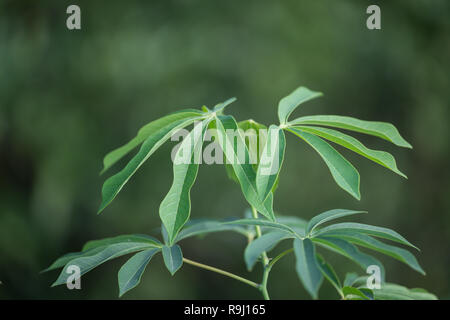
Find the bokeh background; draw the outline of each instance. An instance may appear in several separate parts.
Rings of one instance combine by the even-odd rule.
[[[167,113],[186,107],[211,106],[232,96],[239,100],[226,109],[239,120],[250,118],[265,124],[275,123],[278,100],[300,85],[324,92],[324,97],[304,105],[296,114],[336,114],[394,123],[413,146],[413,150],[401,149],[379,140],[360,136],[368,146],[387,150],[395,155],[400,169],[409,176],[406,180],[346,150],[341,151],[360,170],[362,199],[360,203],[337,187],[320,157],[294,136],[288,136],[286,156],[275,201],[278,213],[306,218],[331,208],[350,208],[368,210],[369,214],[355,220],[395,229],[421,248],[418,258],[428,275],[424,277],[389,257],[381,257],[387,270],[387,280],[411,287],[423,287],[445,299],[450,298],[450,177],[449,166],[450,36],[450,2],[445,0],[353,1],[204,1],[196,0],[160,1],[2,1],[0,5],[0,272],[0,298],[116,299],[118,295],[117,272],[126,257],[109,262],[82,278],[82,290],[69,291],[65,287],[49,288],[59,272],[39,273],[61,254],[79,250],[86,241],[119,234],[142,233],[158,234],[155,230],[159,225],[158,208],[172,181],[169,143],[150,158],[102,215],[96,215],[102,182],[126,163],[122,161],[104,176],[99,176],[103,155],[132,138],[142,125]],[[259,292],[236,281],[186,265],[172,278],[158,255],[150,264],[140,286],[123,297],[138,299],[227,299],[260,298]],[[247,206],[239,189],[220,166],[202,166],[192,193],[192,217],[242,216]],[[260,278],[261,268],[248,275],[242,258],[246,240],[231,232],[182,242],[185,257],[226,269],[256,280]],[[294,299],[309,298],[296,276],[293,256],[288,256],[272,270],[269,288],[273,298]],[[81,6],[82,31],[69,31],[66,27],[66,7],[76,3]],[[366,7],[371,4],[381,5],[382,30],[371,31],[366,28]],[[342,278],[346,271],[364,272],[352,263],[334,254],[327,254]],[[338,298],[330,285],[324,284],[319,297],[326,299]]]

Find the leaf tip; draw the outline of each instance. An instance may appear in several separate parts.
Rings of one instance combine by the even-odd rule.
[[[352,196],[359,201],[361,200],[361,195],[359,191],[359,189],[357,193],[351,193]]]
[[[50,267],[48,267],[44,269],[39,272],[39,274],[42,274],[47,272],[50,271]]]
[[[97,211],[97,215],[100,215],[108,205],[108,203],[106,203],[102,202],[99,207]]]

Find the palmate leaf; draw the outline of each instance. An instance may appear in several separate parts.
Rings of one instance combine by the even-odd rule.
[[[291,234],[281,231],[274,231],[266,233],[252,241],[248,245],[245,250],[244,255],[244,259],[248,270],[251,271],[256,263],[263,252],[267,252],[271,250],[281,241],[285,239],[292,238]]]
[[[131,253],[148,249],[154,249],[154,246],[144,242],[126,242],[124,243],[117,243],[92,249],[96,253],[91,254],[89,249],[84,255],[68,261],[59,276],[52,286],[62,285],[61,284],[66,284],[68,277],[72,274],[67,272],[68,267],[73,265],[80,268],[80,276],[81,276],[103,263],[118,257]]]
[[[170,247],[165,245],[162,249],[163,257],[166,267],[173,276],[181,267],[183,263],[183,257],[181,249],[178,245],[175,245]]]
[[[218,140],[228,162],[231,162],[235,174],[239,182],[244,196],[250,205],[254,206],[260,213],[270,220],[274,221],[275,217],[273,211],[273,195],[271,192],[264,201],[260,200],[256,185],[256,174],[251,164],[247,163],[244,159],[249,159],[247,148],[243,139],[237,128],[237,124],[233,117],[229,116],[216,116],[216,124],[219,136]],[[243,152],[244,155],[243,159],[239,159],[239,151]],[[226,131],[232,129],[233,136],[230,136]]]
[[[309,234],[317,227],[322,224],[332,220],[351,215],[363,213],[366,213],[366,211],[359,211],[343,209],[334,209],[322,213],[313,217],[308,223],[306,229],[306,233]]]
[[[202,115],[201,111],[194,109],[185,109],[170,114],[159,119],[153,121],[147,124],[140,129],[135,137],[126,144],[125,145],[110,152],[105,156],[103,161],[104,167],[101,174],[108,170],[112,166],[118,161],[139,145],[145,141],[149,136],[153,135],[163,128],[172,123],[181,120],[198,117]]]
[[[285,138],[284,131],[277,126],[270,126],[265,145],[262,152],[256,175],[256,184],[258,193],[261,201],[264,201],[271,193],[278,178],[279,172],[280,172],[284,156],[285,148]]]
[[[193,123],[194,121],[202,119],[202,116],[194,116],[189,112],[186,114],[182,113],[175,118],[168,118],[154,127],[152,127],[152,133],[150,134],[142,145],[139,151],[121,171],[106,180],[102,188],[102,202],[98,211],[98,214],[107,207],[137,170],[161,145],[169,139],[174,132]]]
[[[392,257],[406,264],[413,269],[424,275],[426,275],[424,271],[413,254],[406,250],[398,247],[386,244],[371,237],[367,235],[359,233],[349,232],[336,232],[335,234],[331,233],[327,233],[327,237],[334,237],[346,240],[354,244],[371,249],[384,254]]]
[[[118,273],[119,297],[135,287],[139,284],[142,276],[147,266],[151,259],[161,249],[148,249],[140,252],[136,254],[127,261],[121,268]]]
[[[291,125],[320,125],[339,128],[362,133],[378,137],[401,147],[412,148],[412,147],[399,133],[395,126],[389,123],[384,122],[368,121],[360,120],[355,118],[335,115],[317,115],[313,116],[308,116],[300,117],[288,123]]]
[[[402,172],[397,169],[395,158],[389,153],[384,151],[374,150],[370,149],[366,147],[358,140],[348,135],[332,129],[310,126],[295,126],[293,128],[316,135],[338,144],[361,155],[374,162],[384,167],[385,167],[403,177],[406,178],[406,177]]]
[[[334,179],[339,186],[360,201],[360,177],[358,172],[349,161],[345,159],[342,155],[326,142],[320,138],[314,135],[295,128],[288,128],[289,131],[301,138],[317,151],[327,165]]]
[[[355,223],[337,223],[339,224],[334,224],[315,231],[313,234],[314,237],[321,236],[326,236],[329,234],[345,231],[344,232],[368,234],[369,235],[386,239],[406,245],[414,248],[420,250],[408,241],[402,236],[396,232],[390,229],[386,228],[369,225],[365,224]]]
[[[281,124],[285,124],[287,122],[290,115],[299,105],[312,99],[322,96],[323,94],[319,92],[315,92],[310,90],[305,87],[299,87],[287,96],[280,100],[278,107],[278,116]]]
[[[191,208],[190,197],[190,190],[194,183],[197,175],[199,164],[199,158],[201,154],[201,148],[206,130],[212,118],[208,118],[203,121],[196,124],[194,128],[184,139],[176,153],[173,166],[174,177],[172,185],[167,195],[160,204],[159,215],[167,231],[169,240],[169,244],[172,244],[177,234],[189,218]]]
[[[310,295],[316,300],[318,296],[318,291],[322,282],[323,278],[322,272],[320,270],[316,258],[315,247],[311,240],[307,238],[302,240],[298,239],[294,239],[294,243],[293,246],[296,259],[296,270],[299,277],[303,285]]]

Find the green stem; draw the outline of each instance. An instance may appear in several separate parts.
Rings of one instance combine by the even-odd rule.
[[[267,289],[267,285],[269,274],[273,265],[281,258],[292,250],[291,249],[284,252],[279,255],[271,262],[268,257],[266,252],[262,252],[263,261],[262,261],[264,269],[263,274],[263,278],[261,284],[256,283],[247,279],[226,271],[207,265],[197,262],[191,260],[183,257],[183,262],[188,264],[226,276],[234,279],[244,283],[253,287],[259,290],[262,294],[265,300],[270,300],[269,294]],[[258,238],[262,236],[262,234],[260,226],[255,226],[256,231],[256,235]],[[258,219],[258,213],[256,209],[252,206],[252,212],[253,218]],[[249,243],[253,240],[249,238]]]
[[[269,264],[269,266],[270,268],[283,257],[293,251],[293,248],[289,249],[287,249],[287,250],[281,253],[272,260]]]
[[[266,252],[265,251],[262,253],[263,261],[262,260],[264,268],[265,267],[269,264],[269,260]],[[258,219],[258,213],[256,209],[253,206],[251,207],[252,211],[252,215],[254,219]],[[262,234],[260,226],[255,226],[256,232],[258,238],[262,236]]]
[[[269,294],[267,288],[268,277],[271,269],[270,265],[268,265],[264,268],[263,279],[260,288],[260,290],[265,300],[270,300]]]
[[[262,282],[259,288],[265,300],[270,300],[269,294],[267,288],[268,277],[271,269],[269,262],[270,261],[268,257],[266,252],[264,251],[262,254],[262,258],[263,258],[262,262],[264,269]],[[258,219],[258,213],[256,209],[252,205],[252,215],[254,219]],[[255,226],[256,234],[258,238],[262,236],[262,234],[260,226]]]
[[[191,265],[223,275],[234,279],[242,282],[251,286],[255,288],[260,289],[260,285],[254,282],[234,274],[214,267],[197,262],[191,260],[186,258],[183,258],[183,262],[184,262]]]
[[[260,289],[262,293],[265,300],[270,300],[270,298],[267,289],[267,283],[270,272],[275,263],[283,257],[293,251],[293,249],[292,248],[283,252],[277,256],[266,265],[264,269],[263,278]]]

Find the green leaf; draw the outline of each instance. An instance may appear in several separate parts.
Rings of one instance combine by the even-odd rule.
[[[245,159],[249,159],[247,147],[240,133],[237,129],[237,124],[233,117],[229,116],[219,116],[215,118],[219,136],[218,140],[228,162],[231,162],[233,169],[240,184],[244,196],[250,205],[254,206],[260,213],[270,220],[274,221],[275,217],[273,211],[273,193],[269,194],[265,201],[261,201],[258,194],[256,184],[256,174],[251,164],[247,163]],[[228,129],[233,132],[233,136],[227,134]],[[241,154],[238,153],[243,152],[243,158]]]
[[[175,122],[182,120],[187,120],[191,118],[195,118],[202,115],[201,111],[193,109],[185,109],[170,114],[147,124],[140,129],[135,137],[126,144],[125,145],[110,152],[105,156],[103,161],[104,167],[101,174],[108,170],[112,166],[118,161],[143,142],[151,136],[156,134],[165,127]]]
[[[161,226],[161,234],[163,238],[164,244],[166,244],[167,245],[169,243],[169,239],[167,231],[163,224]]]
[[[158,247],[162,246],[161,242],[155,238],[147,235],[139,234],[134,234],[130,235],[120,235],[115,237],[111,237],[98,240],[93,240],[89,241],[83,246],[82,251],[86,251],[97,247],[101,247],[106,246],[117,243],[136,242],[141,242],[146,244],[150,246]]]
[[[371,237],[367,235],[359,233],[347,232],[339,232],[334,234],[330,233],[326,233],[328,237],[335,237],[346,240],[350,242],[376,251],[392,257],[406,264],[415,270],[424,275],[426,275],[424,271],[413,254],[406,250],[398,247],[386,244]]]
[[[302,229],[304,230],[308,222],[303,219],[295,216],[280,216],[278,217],[277,218],[277,222],[288,226],[293,228]]]
[[[246,144],[249,151],[249,157],[252,149],[257,154],[251,155],[256,158],[256,163],[253,163],[252,166],[255,171],[257,170],[261,152],[261,148],[265,145],[266,138],[266,134],[259,134],[266,131],[259,131],[268,129],[266,126],[255,121],[250,119],[238,122],[238,128],[240,129],[248,136],[253,132],[257,138],[253,140],[250,137],[247,139],[244,138]],[[239,184],[239,181],[237,177],[231,164],[225,164],[224,165],[228,178],[235,182]],[[256,144],[256,148],[250,145],[252,144]]]
[[[349,273],[347,273],[344,280],[344,286],[352,286],[357,278],[359,277],[357,273],[351,272]]]
[[[322,96],[323,94],[319,92],[315,92],[310,90],[305,87],[299,87],[287,96],[280,100],[278,107],[278,116],[281,124],[285,124],[287,122],[290,115],[299,105],[312,99]]]
[[[365,288],[358,288],[368,299],[372,300],[376,299],[374,297],[373,291],[371,289]]]
[[[370,300],[370,298],[360,290],[356,288],[347,286],[345,286],[342,290],[343,293],[346,299],[351,300]]]
[[[259,130],[267,129],[267,127],[263,124],[259,123],[252,119],[247,119],[249,120],[245,120],[238,122],[238,127],[244,131],[250,130],[253,129],[256,133],[257,135],[259,132]],[[264,143],[261,144],[264,145]]]
[[[364,213],[368,213],[365,211],[357,211],[345,209],[334,209],[322,213],[313,217],[308,223],[307,227],[306,228],[306,233],[309,234],[318,226],[329,221],[343,217],[355,214]]]
[[[398,170],[395,159],[390,153],[384,151],[374,150],[370,149],[366,147],[358,140],[348,135],[332,129],[323,128],[311,126],[295,126],[294,128],[301,130],[301,131],[310,133],[326,139],[342,146],[357,153],[370,160],[392,171],[405,178],[408,178],[402,172]]]
[[[360,177],[358,172],[349,161],[345,159],[342,155],[326,142],[320,138],[316,136],[294,128],[287,129],[301,138],[317,151],[327,165],[334,179],[339,186],[360,201]]]
[[[437,298],[434,294],[430,293],[426,290],[421,288],[415,288],[409,289],[403,286],[397,284],[389,283],[382,283],[380,288],[371,290],[364,287],[367,285],[367,276],[361,276],[354,280],[353,285],[359,285],[358,289],[364,292],[368,290],[372,292],[374,300],[437,300]]]
[[[175,245],[171,247],[165,246],[162,249],[162,250],[164,262],[167,268],[172,275],[174,275],[178,269],[180,269],[183,263],[183,258],[181,248],[177,245]]]
[[[277,126],[272,125],[269,128],[268,134],[265,145],[262,152],[256,176],[256,184],[259,195],[261,201],[264,201],[271,193],[277,180],[283,161],[285,149],[285,138],[284,131]]]
[[[239,181],[235,173],[232,165],[228,164],[225,163],[224,165],[227,175],[228,178],[233,181],[239,184]]]
[[[360,120],[355,118],[335,115],[316,115],[312,116],[306,116],[295,119],[288,124],[293,125],[305,124],[310,125],[320,125],[339,128],[362,133],[378,137],[385,140],[389,141],[394,144],[401,147],[412,148],[412,147],[406,140],[402,138],[395,126],[389,123],[384,122],[368,121]]]
[[[248,270],[251,271],[256,263],[263,252],[267,252],[271,250],[281,241],[291,237],[286,232],[275,231],[266,233],[250,242],[246,248],[244,254],[244,259]]]
[[[104,247],[96,247],[98,248],[91,249],[86,251],[69,253],[62,256],[55,261],[47,268],[41,271],[41,273],[46,272],[60,268],[64,267],[67,263],[77,258],[94,255],[104,249]]]
[[[201,155],[201,148],[203,140],[210,118],[209,118],[195,125],[194,129],[185,137],[176,153],[173,165],[174,176],[172,186],[160,205],[159,212],[160,217],[167,231],[169,238],[169,244],[172,244],[177,234],[189,218],[191,208],[190,195],[190,191],[195,181],[199,166],[199,159]]]
[[[245,143],[249,151],[249,156],[257,161],[252,162],[252,166],[256,172],[260,161],[262,150],[266,144],[267,136],[267,127],[251,119],[238,122],[238,128],[242,130]]]
[[[317,264],[324,277],[335,287],[338,292],[341,292],[342,286],[340,282],[339,278],[334,270],[331,265],[326,262],[323,258],[323,257],[318,254],[316,254],[317,262]]]
[[[136,254],[127,261],[121,268],[118,273],[119,293],[120,298],[124,294],[138,285],[144,272],[147,265],[155,254],[161,250],[158,249],[149,249]]]
[[[396,232],[390,229],[386,228],[369,225],[365,224],[355,223],[337,223],[339,224],[334,224],[315,231],[313,234],[314,237],[321,235],[327,235],[332,233],[336,234],[338,232],[351,232],[366,234],[386,239],[400,243],[414,248],[419,249],[408,241],[402,236]]]
[[[292,235],[296,236],[296,234],[294,230],[290,227],[286,225],[276,222],[269,221],[261,219],[240,219],[231,221],[227,222],[224,222],[225,225],[229,224],[234,225],[250,225],[259,226],[276,229],[289,233]]]
[[[122,170],[105,181],[102,188],[102,202],[98,211],[98,213],[102,212],[112,201],[131,177],[146,160],[165,142],[178,130],[192,123],[196,120],[203,119],[200,117],[187,117],[185,116],[178,120],[170,120],[166,119],[167,121],[159,124],[159,126],[155,127],[151,134],[150,134],[142,145],[139,151]]]
[[[305,231],[307,223],[308,222],[298,217],[286,216],[279,216],[281,217],[277,217],[277,222],[285,225],[292,228],[295,233],[302,238],[302,237],[306,237]]]
[[[382,279],[384,279],[384,268],[380,261],[371,256],[364,253],[358,250],[354,245],[347,241],[340,239],[329,237],[321,237],[317,238],[313,238],[314,243],[316,243],[326,248],[342,255],[355,262],[359,265],[366,271],[367,267],[372,265],[376,265],[380,267]]]
[[[224,224],[224,221],[220,221],[207,219],[200,219],[196,221],[191,221],[191,223],[183,228],[179,233],[176,239],[176,243],[177,242],[182,240],[193,236],[202,235],[215,232],[228,231],[234,231],[243,235],[248,236],[248,231],[244,228],[238,225],[232,225]]]
[[[68,267],[72,265],[80,267],[80,276],[81,276],[103,263],[112,259],[134,252],[141,251],[147,249],[153,248],[154,247],[146,243],[138,242],[127,242],[125,243],[117,243],[104,247],[99,247],[92,250],[98,250],[95,254],[91,255],[87,255],[76,258],[69,261],[64,268],[58,278],[53,284],[52,286],[60,285],[66,283],[67,279],[71,274],[66,272]]]
[[[299,277],[303,285],[310,295],[316,300],[318,296],[318,291],[320,287],[323,277],[316,260],[315,248],[314,245],[310,239],[307,238],[303,240],[298,239],[294,239],[294,251],[296,258],[296,270]]]
[[[114,237],[97,240],[89,241],[84,245],[81,252],[75,252],[66,254],[59,258],[50,266],[46,269],[41,272],[45,272],[63,267],[69,262],[77,258],[91,256],[96,254],[102,251],[108,246],[112,244],[132,242],[137,243],[142,243],[151,247],[160,247],[162,244],[156,239],[150,236],[137,234],[131,235],[122,235]]]
[[[396,284],[386,283],[382,284],[380,289],[374,289],[373,291],[375,300],[437,300],[437,297],[435,295],[428,292],[426,290],[417,288],[413,289],[409,289],[403,286],[398,285]]]
[[[223,102],[218,104],[213,108],[213,112],[220,113],[218,114],[222,113],[225,107],[234,102],[237,100],[235,97],[232,97]]]

